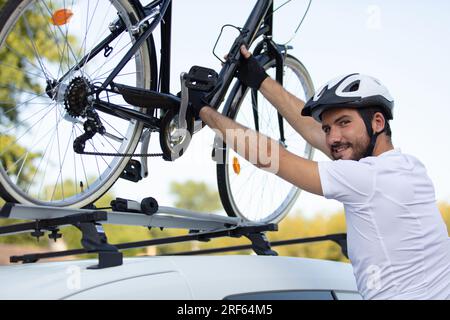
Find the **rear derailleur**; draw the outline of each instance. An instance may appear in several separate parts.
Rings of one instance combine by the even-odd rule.
[[[86,145],[86,141],[94,137],[98,133],[102,135],[105,134],[106,130],[101,121],[99,116],[96,111],[91,107],[86,108],[86,116],[87,120],[85,121],[83,126],[85,133],[78,137],[74,140],[73,147],[75,152],[80,154],[84,153],[85,145]]]

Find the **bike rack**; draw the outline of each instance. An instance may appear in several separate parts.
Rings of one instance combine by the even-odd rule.
[[[144,201],[140,204],[134,201],[119,198],[112,202],[113,208],[121,208],[127,211],[104,211],[93,208],[89,209],[77,209],[7,203],[0,209],[0,218],[9,219],[31,220],[31,222],[17,224],[0,227],[0,236],[27,232],[31,231],[31,235],[37,238],[44,236],[45,232],[49,232],[49,238],[56,240],[63,236],[59,233],[59,228],[72,225],[78,228],[82,234],[82,249],[14,256],[10,258],[11,262],[35,263],[41,259],[92,253],[98,253],[98,264],[88,269],[101,269],[123,265],[123,256],[120,250],[196,240],[201,241],[207,241],[213,238],[224,237],[246,237],[252,242],[251,247],[257,255],[278,255],[271,248],[270,243],[263,232],[279,230],[277,225],[245,221],[239,218],[227,217],[214,214],[200,213],[182,209],[167,207],[159,207],[154,199],[150,198],[152,206],[145,206]],[[108,243],[102,224],[106,224],[166,228],[188,229],[190,231],[188,235],[112,245]]]
[[[94,207],[81,209],[65,208],[7,203],[0,209],[0,219],[10,219],[31,220],[31,222],[20,223],[0,227],[0,236],[29,232],[38,239],[48,233],[48,237],[56,241],[63,236],[59,232],[61,227],[74,226],[82,232],[81,249],[23,255],[10,257],[10,263],[34,263],[42,259],[77,255],[89,253],[98,253],[98,264],[87,269],[101,269],[119,266],[123,264],[123,257],[122,250],[190,241],[208,241],[214,238],[225,237],[231,237],[238,238],[244,236],[250,240],[251,244],[239,246],[175,253],[170,255],[192,255],[205,254],[252,249],[257,255],[278,255],[271,247],[277,246],[326,241],[332,241],[340,246],[343,254],[347,257],[347,249],[346,234],[335,234],[315,237],[284,240],[270,243],[264,232],[278,230],[277,224],[250,222],[240,218],[223,216],[169,207],[159,207],[155,199],[147,198],[140,202],[118,198],[111,202],[112,211],[105,211]],[[164,228],[189,229],[189,234],[182,236],[163,238],[126,243],[109,244],[105,233],[101,224],[106,224],[136,226]]]

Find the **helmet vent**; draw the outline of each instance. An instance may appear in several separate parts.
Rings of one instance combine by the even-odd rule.
[[[356,80],[358,81],[355,81],[348,85],[343,91],[344,92],[354,92],[359,90],[360,82],[360,80]]]
[[[320,92],[317,96],[318,98],[322,97],[322,96],[327,89],[327,86],[325,86]]]

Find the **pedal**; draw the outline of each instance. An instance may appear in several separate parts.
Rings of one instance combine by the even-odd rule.
[[[188,74],[185,74],[184,78],[186,82],[186,86],[187,88],[206,92],[210,92],[217,84],[219,78],[217,73],[212,69],[207,68],[198,66],[192,66]]]
[[[138,160],[131,159],[128,163],[124,169],[124,170],[120,176],[120,178],[134,182],[138,182],[138,181],[142,180],[141,171],[141,164]]]

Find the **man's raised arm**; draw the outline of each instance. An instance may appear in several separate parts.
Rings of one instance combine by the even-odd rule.
[[[320,124],[310,117],[305,117],[301,116],[301,112],[305,104],[305,102],[283,88],[280,84],[270,77],[266,76],[262,82],[256,81],[259,87],[257,87],[264,96],[292,126],[305,140],[315,148],[324,152],[327,156],[331,158],[330,151],[325,142],[325,136]],[[263,70],[257,70],[259,66],[253,66],[247,70],[243,70],[249,74],[239,76],[240,80],[251,87],[253,78],[263,78],[262,74]],[[251,53],[247,50],[245,46],[241,46],[241,52],[246,60],[251,59]]]

